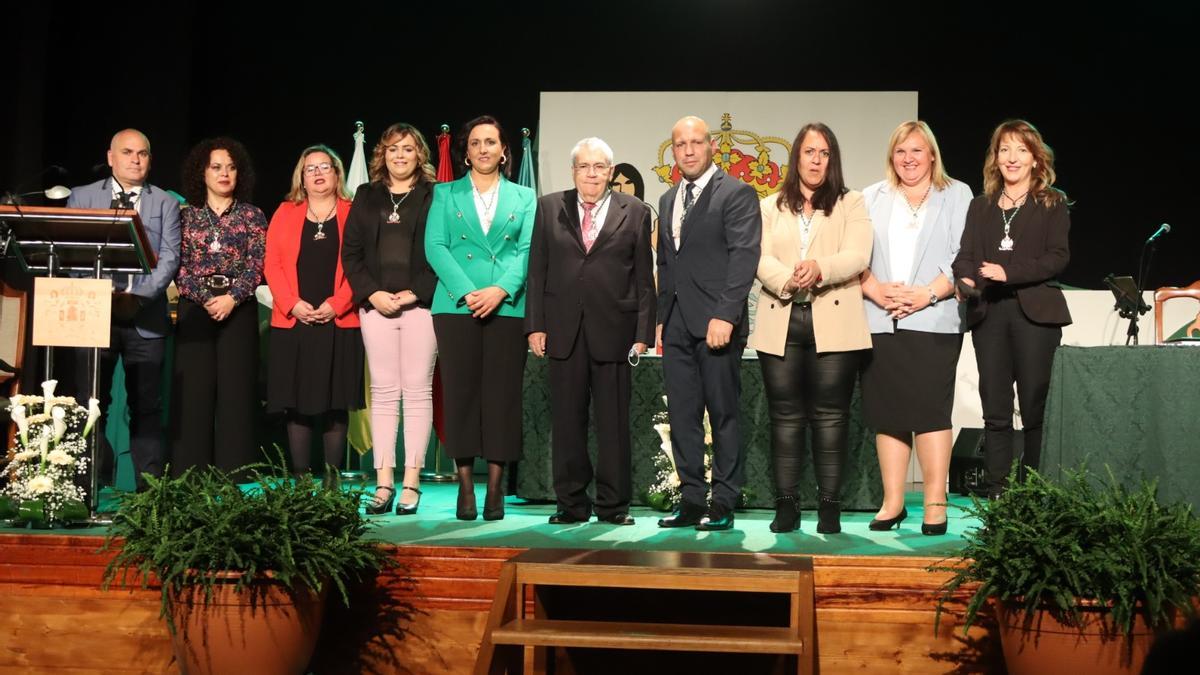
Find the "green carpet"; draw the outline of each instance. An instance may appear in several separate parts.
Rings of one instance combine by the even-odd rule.
[[[737,512],[734,530],[719,532],[698,532],[690,528],[666,529],[657,527],[657,519],[666,514],[646,508],[634,508],[630,514],[638,521],[632,526],[619,527],[597,522],[562,526],[549,525],[546,520],[555,510],[554,504],[529,504],[510,496],[504,520],[467,522],[455,520],[456,484],[426,484],[418,515],[410,516],[371,516],[377,537],[390,543],[448,547],[581,548],[615,548],[649,550],[800,553],[821,555],[914,556],[944,557],[955,554],[962,546],[961,533],[977,524],[952,505],[968,504],[968,499],[952,495],[948,531],[944,536],[921,535],[922,495],[917,491],[907,494],[908,517],[897,531],[873,532],[867,526],[875,513],[849,512],[842,515],[843,532],[836,535],[815,534],[816,513],[804,511],[799,532],[776,534],[767,529],[774,513],[770,510],[754,509]],[[0,532],[11,533],[49,532],[57,534],[104,535],[104,527],[39,530],[4,528]],[[113,510],[116,497],[107,490],[102,496],[101,512]],[[482,506],[484,487],[477,486],[477,499]]]

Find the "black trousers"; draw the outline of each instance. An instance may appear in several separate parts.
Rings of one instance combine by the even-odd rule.
[[[165,462],[165,454],[162,421],[162,369],[165,352],[165,338],[147,338],[140,335],[132,323],[114,322],[110,332],[110,348],[99,350],[100,359],[98,400],[103,413],[95,428],[99,441],[99,485],[112,485],[114,476],[113,450],[105,435],[107,416],[112,403],[112,383],[118,356],[123,363],[129,420],[130,452],[138,489],[144,487],[143,472],[157,477],[162,475]],[[77,400],[86,402],[91,393],[89,360],[92,349],[75,349],[73,378],[76,384]]]
[[[550,359],[549,366],[552,424],[552,457],[554,484],[558,508],[581,520],[590,517],[593,508],[586,490],[593,479],[593,470],[588,451],[589,398],[592,406],[598,444],[595,472],[595,514],[603,519],[628,511],[632,495],[630,418],[631,368],[627,361],[601,362],[591,356],[585,331],[580,327],[570,354],[566,359]]]
[[[860,351],[817,353],[814,339],[811,306],[796,304],[792,309],[783,357],[759,353],[771,424],[772,451],[777,497],[795,497],[805,454],[805,431],[811,429],[813,464],[820,498],[830,501],[840,501],[842,474],[847,452],[850,401],[862,356]]]
[[[985,318],[971,330],[979,375],[979,388],[985,427],[984,444],[988,490],[996,493],[1004,488],[1014,459],[1013,443],[1014,381],[1019,400],[1024,437],[1023,465],[1037,469],[1040,459],[1044,413],[1054,355],[1061,340],[1061,327],[1034,324],[1025,317],[1015,296],[989,302]]]
[[[171,473],[177,476],[190,467],[214,466],[226,472],[260,459],[256,451],[255,424],[260,399],[258,391],[258,332],[256,303],[251,299],[239,304],[223,322],[214,321],[202,306],[182,297],[179,302],[174,364],[171,423],[172,456]]]
[[[469,315],[435,314],[433,320],[438,347],[443,396],[446,454],[459,461],[481,456],[489,461],[506,462],[519,460],[522,453],[522,402],[524,366],[528,351],[521,318],[494,316],[479,320]]]
[[[744,350],[744,339],[735,333],[730,345],[720,350],[710,350],[704,338],[695,338],[688,332],[676,301],[663,328],[663,367],[673,454],[681,482],[681,496],[684,501],[703,507],[707,502],[708,485],[705,479],[705,452],[703,414],[708,411],[713,443],[712,478],[712,503],[731,510],[736,507],[744,481],[744,453],[739,435],[738,414],[741,357]]]

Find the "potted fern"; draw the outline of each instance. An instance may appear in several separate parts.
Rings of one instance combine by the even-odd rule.
[[[1006,665],[1009,673],[1064,672],[1084,666],[1089,675],[1108,672],[1138,672],[1156,632],[1171,628],[1178,614],[1194,614],[1193,600],[1200,594],[1200,522],[1187,504],[1161,505],[1156,499],[1156,483],[1144,482],[1136,489],[1125,489],[1110,472],[1103,481],[1085,471],[1069,472],[1061,482],[1052,482],[1033,470],[1022,481],[1010,476],[1010,489],[994,502],[974,498],[965,511],[980,522],[980,527],[967,533],[966,545],[952,565],[943,563],[930,569],[953,573],[943,587],[938,609],[939,620],[945,603],[973,590],[965,608],[964,630],[970,627],[985,604],[994,603]]]
[[[147,478],[147,490],[123,498],[103,549],[117,551],[104,573],[104,588],[115,582],[125,586],[136,578],[144,589],[153,581],[161,585],[161,613],[168,625],[177,661],[183,673],[303,673],[318,638],[326,594],[332,587],[348,603],[347,585],[385,566],[386,555],[377,542],[366,539],[369,524],[359,511],[360,495],[335,489],[314,489],[312,483],[291,481],[281,467],[255,464],[236,473],[249,478],[252,486],[244,489],[218,469],[189,470],[178,478]]]

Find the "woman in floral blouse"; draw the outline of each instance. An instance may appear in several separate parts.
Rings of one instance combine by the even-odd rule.
[[[255,421],[260,399],[257,389],[258,359],[258,332],[255,290],[261,281],[267,220],[261,210],[248,202],[254,183],[254,170],[244,145],[228,137],[201,141],[191,151],[182,169],[182,189],[188,204],[181,210],[182,228],[181,263],[176,282],[180,292],[174,363],[171,469],[177,475],[189,467],[213,465],[223,470],[231,470],[256,460]]]

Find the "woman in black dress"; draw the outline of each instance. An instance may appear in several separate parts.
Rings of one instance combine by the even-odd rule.
[[[341,262],[341,244],[351,203],[346,197],[343,165],[339,157],[325,145],[307,147],[294,169],[291,192],[273,215],[267,233],[264,271],[273,299],[268,376],[268,412],[286,413],[288,442],[295,474],[300,475],[309,471],[312,433],[316,430],[322,434],[325,464],[339,469],[346,449],[347,411],[364,407],[363,350],[357,313]]]

